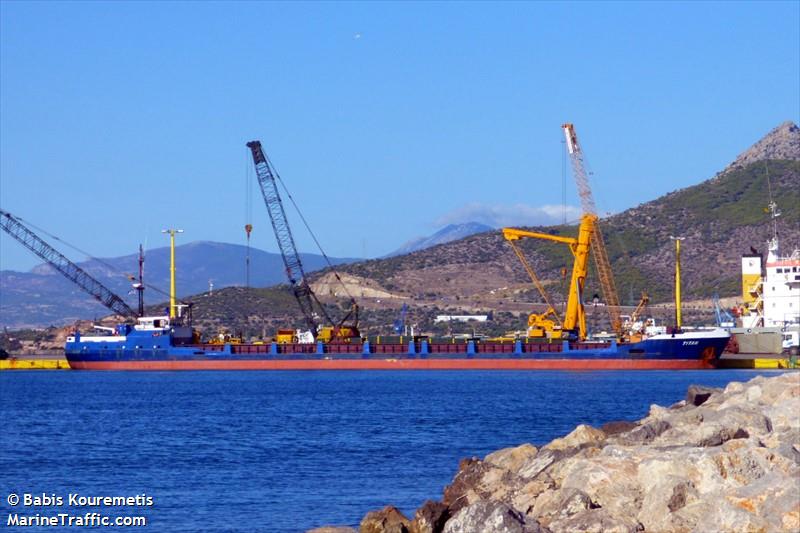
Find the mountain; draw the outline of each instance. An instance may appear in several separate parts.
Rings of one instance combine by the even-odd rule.
[[[421,237],[408,241],[399,248],[385,257],[392,257],[426,249],[437,245],[446,243],[461,239],[476,234],[494,230],[491,226],[475,222],[467,222],[458,224],[450,224],[431,235],[427,237]]]
[[[760,140],[737,157],[721,174],[733,169],[740,169],[758,161],[771,160],[796,160],[800,151],[800,128],[790,120],[776,127]]]
[[[78,319],[106,315],[108,310],[69,281],[47,264],[40,264],[28,272],[0,271],[0,326],[16,327],[71,323]],[[211,281],[216,289],[245,284],[245,261],[247,249],[241,245],[204,241],[198,241],[176,246],[176,289],[179,297],[206,292]],[[131,293],[131,284],[126,275],[138,273],[138,253],[120,257],[93,259],[76,264],[127,301],[135,309],[136,296]],[[169,289],[169,246],[146,251],[145,266],[145,283],[153,288],[144,291],[147,302],[164,301]],[[274,285],[285,281],[284,267],[281,255],[250,248],[250,285],[256,287]],[[300,254],[306,270],[310,272],[326,266],[325,258],[316,254]],[[356,260],[347,258],[330,258],[334,265]]]
[[[785,123],[770,132],[717,175],[697,185],[676,191],[602,220],[601,226],[612,265],[621,302],[636,304],[642,291],[647,289],[653,302],[667,302],[671,299],[674,262],[674,248],[670,235],[683,235],[682,258],[683,292],[686,298],[710,299],[716,291],[721,296],[736,296],[740,290],[740,257],[753,246],[763,252],[772,232],[766,209],[770,189],[783,214],[777,221],[783,251],[800,248],[800,130],[794,123]],[[475,235],[405,255],[350,264],[340,270],[366,279],[397,295],[422,300],[455,300],[463,304],[470,302],[480,305],[539,300],[524,269],[498,230]],[[567,293],[562,268],[571,269],[572,255],[565,245],[526,238],[521,245],[536,273],[548,285],[553,296]],[[577,226],[554,226],[532,229],[558,235],[576,236]],[[587,284],[587,295],[600,292],[591,272]]]

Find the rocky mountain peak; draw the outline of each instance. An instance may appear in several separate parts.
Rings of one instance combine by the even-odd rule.
[[[764,137],[742,153],[728,166],[720,174],[736,168],[741,168],[758,161],[769,159],[792,160],[800,160],[800,129],[793,121],[786,121],[772,130]]]

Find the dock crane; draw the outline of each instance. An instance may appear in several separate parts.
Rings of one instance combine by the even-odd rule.
[[[619,301],[602,234],[600,230],[593,196],[589,185],[584,156],[572,123],[562,125],[583,209],[577,238],[559,236],[510,228],[503,228],[503,235],[512,247],[547,304],[549,308],[542,314],[533,313],[528,317],[529,336],[558,338],[565,334],[575,334],[580,339],[585,339],[587,334],[585,310],[583,304],[582,295],[588,271],[588,257],[590,248],[593,254],[603,294],[610,317],[612,328],[619,338],[623,335]],[[567,305],[563,320],[560,319],[544,289],[516,243],[522,238],[534,238],[567,244],[574,257],[572,273],[568,293]],[[549,320],[551,316],[556,320]]]
[[[564,332],[576,333],[580,339],[586,339],[586,319],[582,299],[582,295],[588,267],[588,256],[596,215],[583,215],[577,238],[559,236],[510,228],[503,228],[503,236],[509,243],[523,263],[549,307],[543,315],[531,314],[528,320],[530,332],[539,337],[548,336],[552,338],[560,338]],[[573,269],[568,293],[567,306],[563,320],[560,320],[546,293],[522,254],[514,242],[524,238],[535,238],[567,244],[574,257]],[[547,317],[553,315],[560,324],[547,323]]]
[[[599,218],[597,214],[593,195],[589,183],[584,154],[573,125],[565,122],[562,126],[573,171],[582,205],[584,217],[593,216],[591,247],[595,261],[598,276],[613,330],[619,337],[622,333],[622,322],[620,316],[620,303],[602,233],[598,222]]]
[[[352,298],[350,311],[338,324],[333,321],[309,285],[288,222],[276,181],[279,177],[263,150],[261,142],[256,140],[246,143],[251,151],[260,188],[282,256],[287,277],[305,320],[315,340],[329,341],[334,339],[347,341],[351,338],[360,336],[358,329],[358,307]],[[315,301],[327,324],[337,324],[333,326],[320,326],[315,315],[314,306]],[[354,325],[345,326],[344,322],[354,315]]]
[[[127,318],[131,318],[137,315],[122,299],[100,282],[64,256],[30,230],[18,219],[4,210],[0,210],[0,226],[11,236],[75,284],[116,314]],[[140,284],[136,288],[140,295],[144,287]]]

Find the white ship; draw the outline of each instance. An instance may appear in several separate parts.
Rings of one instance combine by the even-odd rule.
[[[773,222],[773,237],[768,243],[768,251],[766,263],[762,266],[762,256],[756,253],[744,255],[742,259],[742,296],[744,305],[741,311],[741,327],[732,329],[739,344],[739,351],[755,353],[797,350],[800,345],[800,249],[795,249],[790,255],[781,255],[775,221],[780,214],[774,202],[770,202],[769,207]]]

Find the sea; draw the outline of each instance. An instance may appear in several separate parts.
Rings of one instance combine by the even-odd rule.
[[[482,457],[495,450],[524,443],[543,444],[570,431],[579,423],[597,426],[610,421],[644,418],[651,404],[668,406],[684,398],[689,384],[723,387],[731,381],[745,381],[771,371],[713,370],[709,371],[613,371],[591,372],[480,371],[168,372],[10,371],[0,373],[0,406],[3,421],[0,442],[0,519],[5,527],[12,516],[64,516],[145,517],[145,527],[126,527],[123,531],[240,531],[299,532],[327,524],[356,526],[368,511],[395,504],[409,517],[427,499],[441,499],[443,488],[452,480],[462,457]],[[122,506],[89,497],[131,497]],[[31,532],[63,530],[51,527],[20,527]],[[21,502],[11,507],[12,494]]]

